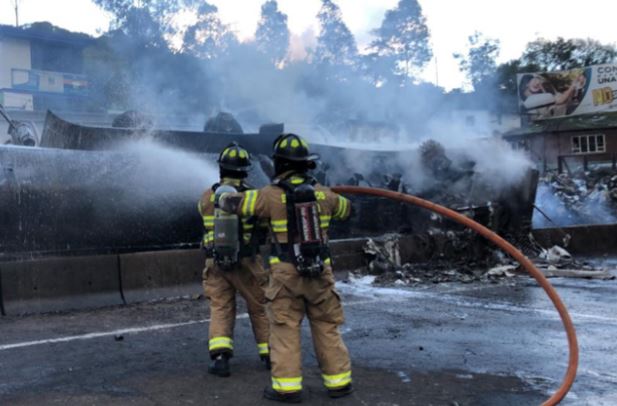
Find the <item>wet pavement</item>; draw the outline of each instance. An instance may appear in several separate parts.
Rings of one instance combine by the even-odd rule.
[[[367,285],[368,277],[337,283],[344,299],[347,323],[341,328],[352,356],[355,393],[347,398],[332,401],[327,397],[321,384],[308,328],[304,326],[303,343],[306,404],[343,405],[538,405],[559,386],[567,364],[567,344],[560,320],[549,301],[530,278],[517,277],[495,284],[433,284],[410,288],[378,288]],[[232,378],[217,378],[207,374],[207,344],[208,308],[205,300],[185,298],[160,302],[77,312],[0,318],[0,405],[87,404],[173,405],[177,404],[258,405],[271,403],[262,399],[260,393],[270,377],[258,360],[248,321],[241,308],[236,326]],[[577,329],[581,352],[578,378],[563,405],[617,405],[617,282],[574,279],[551,279],[567,304]]]

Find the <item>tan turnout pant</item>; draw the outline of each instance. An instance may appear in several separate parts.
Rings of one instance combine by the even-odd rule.
[[[233,356],[233,336],[236,314],[236,292],[239,292],[246,302],[249,316],[260,357],[269,354],[268,338],[269,334],[269,325],[265,310],[265,303],[264,288],[267,281],[267,274],[263,267],[261,257],[257,256],[253,258],[243,258],[237,266],[229,270],[220,269],[212,259],[207,259],[203,275],[203,285],[206,297],[210,300],[211,320],[209,330],[209,351],[212,359],[223,352]]]
[[[302,389],[301,355],[301,323],[306,313],[309,320],[315,352],[318,360],[325,386],[329,389],[337,389],[351,383],[351,365],[348,351],[342,339],[338,326],[345,322],[340,298],[334,287],[334,276],[329,265],[319,278],[307,278],[299,275],[292,263],[274,261],[271,265],[270,283],[266,289],[267,312],[270,323],[270,343],[272,367],[272,388],[280,392],[294,392]]]

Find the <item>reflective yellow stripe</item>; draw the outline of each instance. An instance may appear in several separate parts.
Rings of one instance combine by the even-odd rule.
[[[327,265],[331,265],[331,258],[327,258],[324,260],[324,264]]]
[[[304,182],[304,179],[300,177],[292,177],[291,179],[291,183],[295,185],[296,185],[300,184]]]
[[[287,225],[288,223],[286,219],[282,219],[284,220],[271,220],[271,222],[270,223],[274,232],[287,232],[288,230]]]
[[[269,264],[277,264],[281,262],[279,258],[277,257],[271,256],[269,259]]]
[[[327,375],[323,374],[322,376],[324,381],[324,385],[329,389],[334,389],[342,387],[347,385],[352,382],[351,375],[351,371],[350,371],[335,375]]]
[[[206,215],[204,216],[203,217],[203,221],[204,227],[209,228],[215,227],[214,226],[214,216],[212,215]]]
[[[250,190],[245,192],[244,200],[242,208],[242,214],[245,216],[250,216],[254,215],[255,206],[257,198],[258,191],[256,190]]]
[[[339,195],[338,200],[338,207],[335,214],[334,213],[334,217],[338,219],[342,219],[346,217],[347,213],[348,205],[349,203],[347,199]]]
[[[271,224],[274,225],[287,225],[287,219],[284,219],[280,220],[271,220]]]
[[[222,336],[223,337],[213,337],[213,338],[209,340],[209,349],[210,351],[218,349],[233,349],[233,341],[230,337],[226,337]]]
[[[212,231],[208,231],[204,236],[203,240],[205,244],[208,244],[214,242],[214,232]]]
[[[316,191],[315,194],[316,199],[319,200],[326,200],[326,196],[325,192],[321,191]]]
[[[293,392],[302,390],[302,377],[286,378],[280,378],[272,377],[272,388],[277,391],[282,392]]]
[[[257,346],[259,353],[259,355],[268,355],[269,353],[269,348],[268,343],[258,343]]]
[[[215,201],[215,197],[216,197],[215,193],[212,193],[210,196],[210,202],[214,202]]]
[[[320,227],[323,228],[328,228],[331,220],[332,216],[326,215],[320,215]]]
[[[201,215],[202,211],[201,200],[199,200],[198,203],[198,211]]]

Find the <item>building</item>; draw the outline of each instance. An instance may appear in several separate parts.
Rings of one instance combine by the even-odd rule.
[[[611,165],[615,170],[617,154],[617,112],[589,114],[542,120],[538,120],[528,126],[509,131],[502,137],[512,144],[514,148],[527,150],[530,157],[537,165],[541,171],[552,170],[571,171],[596,165]]]
[[[95,40],[85,34],[74,33],[55,27],[48,23],[36,23],[25,27],[0,25],[0,102],[9,109],[18,110],[42,111],[48,109],[59,111],[67,110],[78,111],[83,110],[87,104],[90,84],[87,77],[83,74],[84,66],[83,50],[93,44]]]

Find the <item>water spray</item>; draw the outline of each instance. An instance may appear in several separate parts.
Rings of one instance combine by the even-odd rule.
[[[526,256],[511,244],[489,229],[469,218],[448,208],[414,196],[388,190],[355,186],[338,186],[331,188],[334,192],[345,194],[377,196],[412,204],[431,211],[455,221],[473,230],[492,242],[519,262],[544,290],[557,310],[562,321],[567,337],[569,348],[569,361],[565,376],[559,389],[541,405],[546,406],[557,405],[566,395],[570,389],[575,379],[578,366],[579,354],[578,344],[575,329],[569,314],[564,304],[554,288],[547,279]]]

